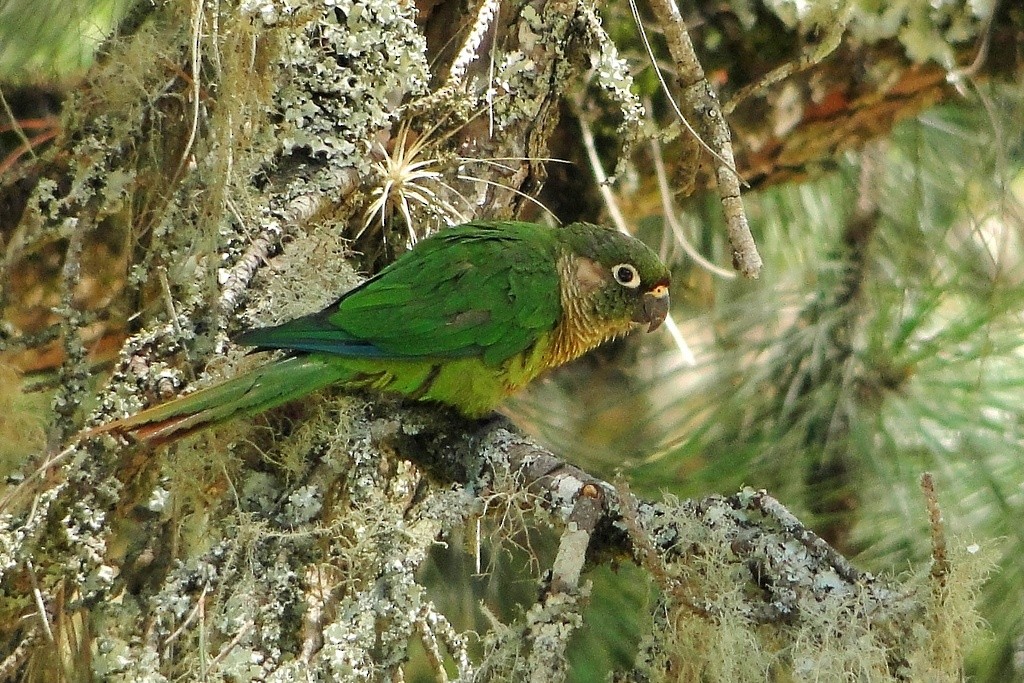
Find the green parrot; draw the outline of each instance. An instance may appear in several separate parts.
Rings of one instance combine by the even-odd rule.
[[[243,332],[234,341],[260,350],[283,349],[289,354],[247,373],[90,430],[86,436],[112,431],[149,444],[163,443],[237,416],[256,414],[334,383],[353,390],[367,389],[451,405],[469,417],[481,417],[546,370],[576,358],[605,341],[645,323],[651,332],[665,320],[669,305],[669,271],[646,245],[631,236],[592,224],[576,223],[558,229],[529,223],[477,221],[446,229],[424,239],[377,275],[347,292],[325,310],[276,326]]]

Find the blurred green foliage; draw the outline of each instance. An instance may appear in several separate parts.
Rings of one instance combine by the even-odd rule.
[[[0,5],[0,80],[7,82],[43,81],[60,81],[81,72],[89,67],[97,50],[130,5],[131,0],[4,0]]]
[[[949,531],[958,544],[976,543],[1000,564],[983,593],[983,613],[995,637],[978,645],[970,664],[975,680],[1000,681],[1022,676],[1014,666],[1024,628],[1024,537],[1018,521],[1024,513],[1024,412],[1024,132],[1016,123],[1024,118],[1024,91],[1018,86],[983,87],[962,102],[927,111],[863,152],[842,158],[837,171],[808,182],[771,188],[745,197],[766,266],[760,282],[714,281],[685,262],[677,268],[674,314],[700,358],[697,368],[681,365],[669,339],[637,339],[641,348],[625,348],[638,362],[625,369],[591,361],[540,387],[520,410],[542,425],[541,433],[557,451],[599,475],[625,473],[634,491],[652,498],[668,492],[687,497],[734,491],[743,484],[769,490],[866,570],[884,572],[929,562],[930,537],[919,475],[934,472]],[[702,198],[689,208],[696,243],[724,262],[720,210],[714,198]],[[556,416],[541,409],[555,399],[566,407]],[[606,643],[607,650],[622,651],[621,635]],[[589,637],[608,640],[608,629],[593,629]],[[857,202],[867,201],[868,211],[857,213]]]

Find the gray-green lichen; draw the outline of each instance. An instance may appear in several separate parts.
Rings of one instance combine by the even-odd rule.
[[[310,226],[283,245],[281,253],[265,262],[269,267],[262,269],[252,281],[267,294],[251,302],[245,313],[255,326],[271,325],[321,310],[338,298],[343,292],[358,284],[359,278],[346,260],[350,253],[347,243],[339,239],[340,227],[331,221]]]
[[[825,29],[840,18],[852,3],[847,28],[853,38],[869,43],[891,38],[897,38],[915,62],[934,61],[951,70],[956,68],[955,46],[979,40],[995,8],[994,0],[980,0],[969,2],[958,0],[898,0],[891,2],[878,2],[871,0],[766,0],[765,5],[789,27],[807,31]],[[736,3],[739,15],[753,19],[752,4],[749,0],[742,0]]]
[[[17,517],[11,514],[0,514],[0,579],[4,578],[7,573],[31,557],[38,535],[42,533],[49,509],[53,502],[65,486],[55,486],[40,494],[32,508],[23,517]]]
[[[502,130],[523,122],[535,120],[550,97],[550,91],[541,84],[553,77],[557,79],[563,72],[560,66],[565,55],[565,46],[560,37],[565,34],[570,17],[551,7],[549,2],[545,7],[546,11],[542,14],[531,5],[523,7],[518,33],[518,48],[502,54],[495,66],[494,85],[496,92],[492,114],[495,128]]]
[[[641,129],[645,115],[645,111],[639,97],[634,90],[634,82],[628,61],[620,57],[617,47],[602,26],[600,17],[592,7],[584,5],[580,10],[594,45],[593,69],[597,85],[603,89],[619,107],[622,116],[619,131],[630,139],[635,138]]]
[[[259,15],[269,26],[292,14],[304,22],[296,27],[294,18],[289,25],[289,36],[282,47],[280,66],[289,76],[276,96],[285,127],[281,131],[280,141],[285,153],[301,150],[336,167],[354,166],[362,175],[369,171],[370,144],[379,131],[389,128],[404,101],[425,93],[428,80],[425,41],[415,25],[412,3],[398,3],[387,0],[356,2],[352,0],[328,0],[320,8],[296,7],[283,2],[279,8],[272,3],[254,3],[243,8],[243,13]]]

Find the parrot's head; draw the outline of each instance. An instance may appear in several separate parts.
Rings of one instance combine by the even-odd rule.
[[[572,300],[569,308],[586,319],[586,326],[593,326],[607,338],[628,330],[637,323],[647,326],[649,332],[662,325],[668,314],[670,273],[654,252],[638,239],[614,230],[586,223],[575,223],[561,229],[572,257],[567,268],[563,268],[563,277],[569,281]]]

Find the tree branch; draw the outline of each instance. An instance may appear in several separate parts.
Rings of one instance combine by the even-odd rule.
[[[787,637],[835,638],[835,629],[862,629],[889,653],[892,662],[903,661],[917,645],[911,635],[913,621],[923,618],[922,598],[913,591],[858,570],[765,491],[746,489],[730,496],[713,495],[700,500],[653,502],[643,500],[564,461],[522,435],[503,419],[472,426],[469,439],[458,418],[440,420],[413,407],[401,422],[388,421],[384,441],[444,482],[481,490],[494,484],[495,473],[506,472],[533,494],[536,504],[566,525],[542,603],[565,591],[574,593],[582,568],[613,557],[631,557],[647,568],[658,563],[662,588],[709,620],[739,619],[751,627],[775,627]],[[721,575],[728,575],[741,599],[724,607],[713,586]],[[841,612],[847,621],[838,626],[833,617]]]
[[[732,247],[734,267],[749,279],[758,277],[762,262],[749,228],[741,197],[740,182],[733,153],[730,132],[717,95],[706,78],[675,0],[649,0],[657,19],[664,32],[669,52],[676,64],[677,70],[676,79],[681,91],[684,110],[693,114],[693,126],[696,134],[708,147],[713,157],[719,194],[726,220],[728,237]]]

